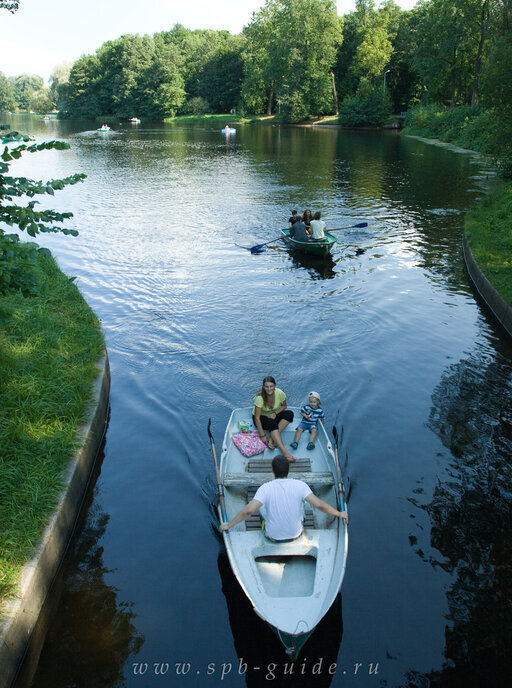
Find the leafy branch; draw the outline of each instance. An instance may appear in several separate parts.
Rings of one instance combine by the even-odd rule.
[[[71,212],[58,212],[54,210],[35,210],[37,200],[30,200],[24,205],[15,201],[24,197],[32,199],[37,195],[52,195],[66,186],[85,180],[86,174],[77,174],[61,179],[51,180],[46,182],[8,175],[10,163],[21,158],[24,153],[34,153],[49,149],[62,150],[69,149],[69,144],[57,141],[51,141],[32,145],[29,138],[16,132],[11,132],[2,135],[2,143],[6,144],[3,152],[0,156],[0,295],[18,291],[26,295],[32,295],[38,292],[40,279],[40,258],[49,254],[48,250],[39,248],[34,242],[20,242],[18,234],[6,234],[1,225],[15,226],[32,237],[40,233],[59,232],[66,235],[79,235],[77,230],[55,225],[65,221],[73,216]],[[14,148],[9,149],[8,144],[18,144]],[[3,131],[7,128],[0,126]]]
[[[61,213],[53,210],[35,211],[36,201],[30,201],[25,207],[14,204],[6,205],[6,201],[12,203],[13,199],[25,196],[32,198],[36,195],[52,195],[66,186],[75,184],[86,179],[86,174],[77,174],[61,179],[46,181],[36,181],[23,177],[12,177],[5,174],[9,169],[9,163],[20,158],[24,152],[33,153],[51,149],[62,150],[69,149],[69,144],[58,141],[51,141],[38,144],[31,144],[23,143],[10,150],[6,146],[1,156],[0,169],[0,221],[10,226],[16,225],[19,229],[34,237],[39,233],[58,232],[75,236],[79,233],[75,230],[62,227],[55,227],[54,223],[60,223],[74,216],[69,212]],[[11,132],[8,137],[13,141],[19,140],[17,132]],[[23,137],[24,141],[28,142],[28,137]]]

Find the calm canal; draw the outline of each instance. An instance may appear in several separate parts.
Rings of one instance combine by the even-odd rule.
[[[493,182],[493,172],[477,158],[389,133],[356,133],[324,129],[241,126],[229,140],[207,127],[118,125],[111,134],[98,134],[94,122],[63,123],[13,119],[11,123],[42,139],[61,138],[72,144],[69,152],[45,152],[18,162],[13,172],[47,180],[85,171],[88,180],[49,198],[48,207],[72,210],[79,237],[44,237],[66,273],[73,276],[103,325],[112,371],[111,415],[102,460],[80,535],[73,548],[60,597],[32,685],[38,688],[192,686],[342,686],[347,687],[506,686],[512,670],[511,549],[512,350],[475,301],[463,266],[461,246],[464,213]],[[264,376],[270,373],[287,393],[289,405],[299,405],[310,388],[321,392],[328,428],[343,425],[351,486],[348,566],[340,598],[303,650],[293,674],[276,638],[254,615],[231,574],[214,523],[215,478],[206,428],[210,416],[218,449],[231,408],[249,405]],[[341,232],[331,261],[312,263],[291,255],[278,244],[255,256],[244,248],[276,237],[293,209],[320,209],[331,228],[367,221],[368,229]]]

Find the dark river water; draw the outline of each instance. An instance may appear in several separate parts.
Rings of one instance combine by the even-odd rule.
[[[358,133],[327,129],[239,126],[231,139],[207,127],[118,125],[111,134],[96,134],[94,122],[17,121],[40,139],[61,138],[72,144],[69,152],[44,152],[17,164],[14,171],[45,180],[85,171],[87,180],[48,199],[49,207],[72,210],[79,237],[44,237],[66,274],[72,275],[102,323],[112,371],[111,414],[104,449],[81,529],[68,558],[59,598],[32,685],[41,688],[141,688],[161,686],[319,686],[347,687],[508,686],[512,672],[511,549],[512,350],[479,306],[470,288],[460,252],[464,213],[495,182],[492,170],[480,159],[391,133]],[[310,388],[320,391],[329,428],[342,426],[351,487],[348,567],[339,598],[292,668],[273,634],[254,614],[231,573],[214,522],[215,475],[207,434],[208,417],[219,450],[231,408],[249,405],[264,376],[271,374],[285,391],[290,405],[299,405]],[[311,262],[292,255],[278,243],[255,256],[244,248],[277,237],[292,208],[321,210],[330,228],[368,221],[367,229],[340,232],[331,261]]]

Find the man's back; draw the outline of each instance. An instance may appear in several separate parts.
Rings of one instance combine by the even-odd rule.
[[[299,536],[302,531],[303,511],[303,501],[311,494],[311,490],[307,484],[300,480],[285,478],[277,478],[262,485],[257,491],[253,498],[262,504],[261,513],[265,521],[265,532],[271,538],[277,540],[292,539]]]
[[[295,222],[290,230],[290,236],[295,239],[299,241],[308,241],[309,237],[307,233],[306,227],[303,222]]]

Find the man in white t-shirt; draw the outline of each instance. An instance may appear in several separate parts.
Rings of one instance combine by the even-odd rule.
[[[318,211],[316,211],[310,224],[312,235],[311,239],[320,240],[325,240],[325,231],[326,227],[325,223],[321,218],[321,213]]]
[[[289,462],[283,455],[277,455],[272,462],[272,468],[275,479],[260,486],[251,502],[229,521],[220,525],[221,532],[227,531],[235,525],[245,520],[260,509],[265,522],[265,534],[270,540],[280,541],[293,540],[301,535],[303,527],[303,501],[306,501],[314,507],[324,512],[343,519],[346,524],[348,520],[347,511],[341,512],[314,495],[308,485],[300,480],[288,478]]]

